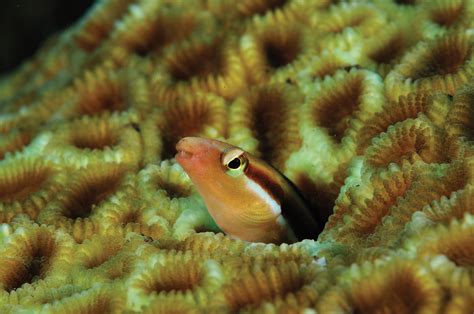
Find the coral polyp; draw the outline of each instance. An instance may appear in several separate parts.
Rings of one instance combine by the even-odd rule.
[[[31,59],[0,79],[0,313],[132,313],[314,313],[466,313],[474,310],[474,245],[474,5],[468,0],[380,0],[352,1],[304,0],[100,0],[75,24],[49,39]],[[324,228],[316,240],[305,240],[290,244],[251,243],[224,234],[208,213],[196,187],[175,159],[177,142],[188,135],[227,141],[266,161],[292,180],[308,203],[309,210]],[[211,176],[207,178],[217,186],[223,184]]]

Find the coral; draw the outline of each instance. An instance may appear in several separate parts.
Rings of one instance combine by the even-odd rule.
[[[13,72],[0,77],[0,312],[4,313],[121,313],[136,312],[155,313],[248,312],[279,313],[346,312],[375,313],[467,313],[474,309],[474,245],[474,46],[473,35],[474,7],[471,0],[380,0],[352,1],[306,0],[99,0],[79,22],[53,37],[29,60]],[[247,242],[224,235],[210,216],[191,181],[174,159],[176,142],[184,136],[199,136],[228,141],[267,161],[293,181],[324,228],[318,239],[279,245]]]
[[[297,125],[298,113],[297,109],[299,103],[303,102],[303,97],[295,87],[282,84],[268,84],[252,89],[247,93],[238,98],[232,105],[229,114],[229,139],[240,147],[265,160],[269,161],[279,169],[284,169],[284,163],[292,152],[299,149],[301,142],[298,132]],[[265,120],[265,124],[260,122]]]
[[[345,273],[341,275],[340,282],[328,292],[318,305],[318,309],[323,313],[339,312],[388,313],[433,313],[439,311],[441,302],[440,293],[440,288],[427,270],[420,263],[395,260],[387,263],[365,263],[359,267],[352,267]]]
[[[472,77],[472,64],[474,55],[472,34],[461,29],[462,30],[453,31],[443,36],[427,42],[420,42],[402,58],[399,64],[395,66],[394,70],[387,75],[386,86],[387,93],[391,99],[395,100],[401,95],[406,95],[412,92],[418,92],[424,90],[438,91],[452,95],[464,84],[469,82],[470,77]]]

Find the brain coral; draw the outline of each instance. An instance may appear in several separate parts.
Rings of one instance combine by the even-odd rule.
[[[306,0],[100,0],[78,23],[49,39],[35,56],[12,73],[0,78],[0,313],[41,311],[45,313],[172,313],[227,312],[342,313],[470,313],[474,312],[474,45],[474,2],[469,0],[403,1],[392,0],[352,1]],[[243,242],[223,235],[210,217],[193,185],[174,159],[174,142],[189,134],[228,141],[262,157],[282,170],[300,189],[325,227],[317,239],[279,245]]]

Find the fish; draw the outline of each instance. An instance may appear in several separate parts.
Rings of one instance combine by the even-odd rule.
[[[321,230],[321,226],[313,216],[305,200],[294,184],[274,167],[238,147],[225,142],[213,139],[197,137],[184,137],[177,142],[175,158],[190,178],[204,202],[210,214],[221,230],[231,237],[251,242],[277,243],[291,243],[304,239],[315,239]]]

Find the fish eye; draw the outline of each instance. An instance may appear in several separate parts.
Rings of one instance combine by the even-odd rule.
[[[233,176],[238,176],[244,172],[246,168],[248,161],[243,151],[237,148],[233,148],[223,153],[221,160],[227,174]]]
[[[240,159],[237,157],[233,159],[227,164],[227,167],[230,169],[238,169],[241,165],[242,164]]]

